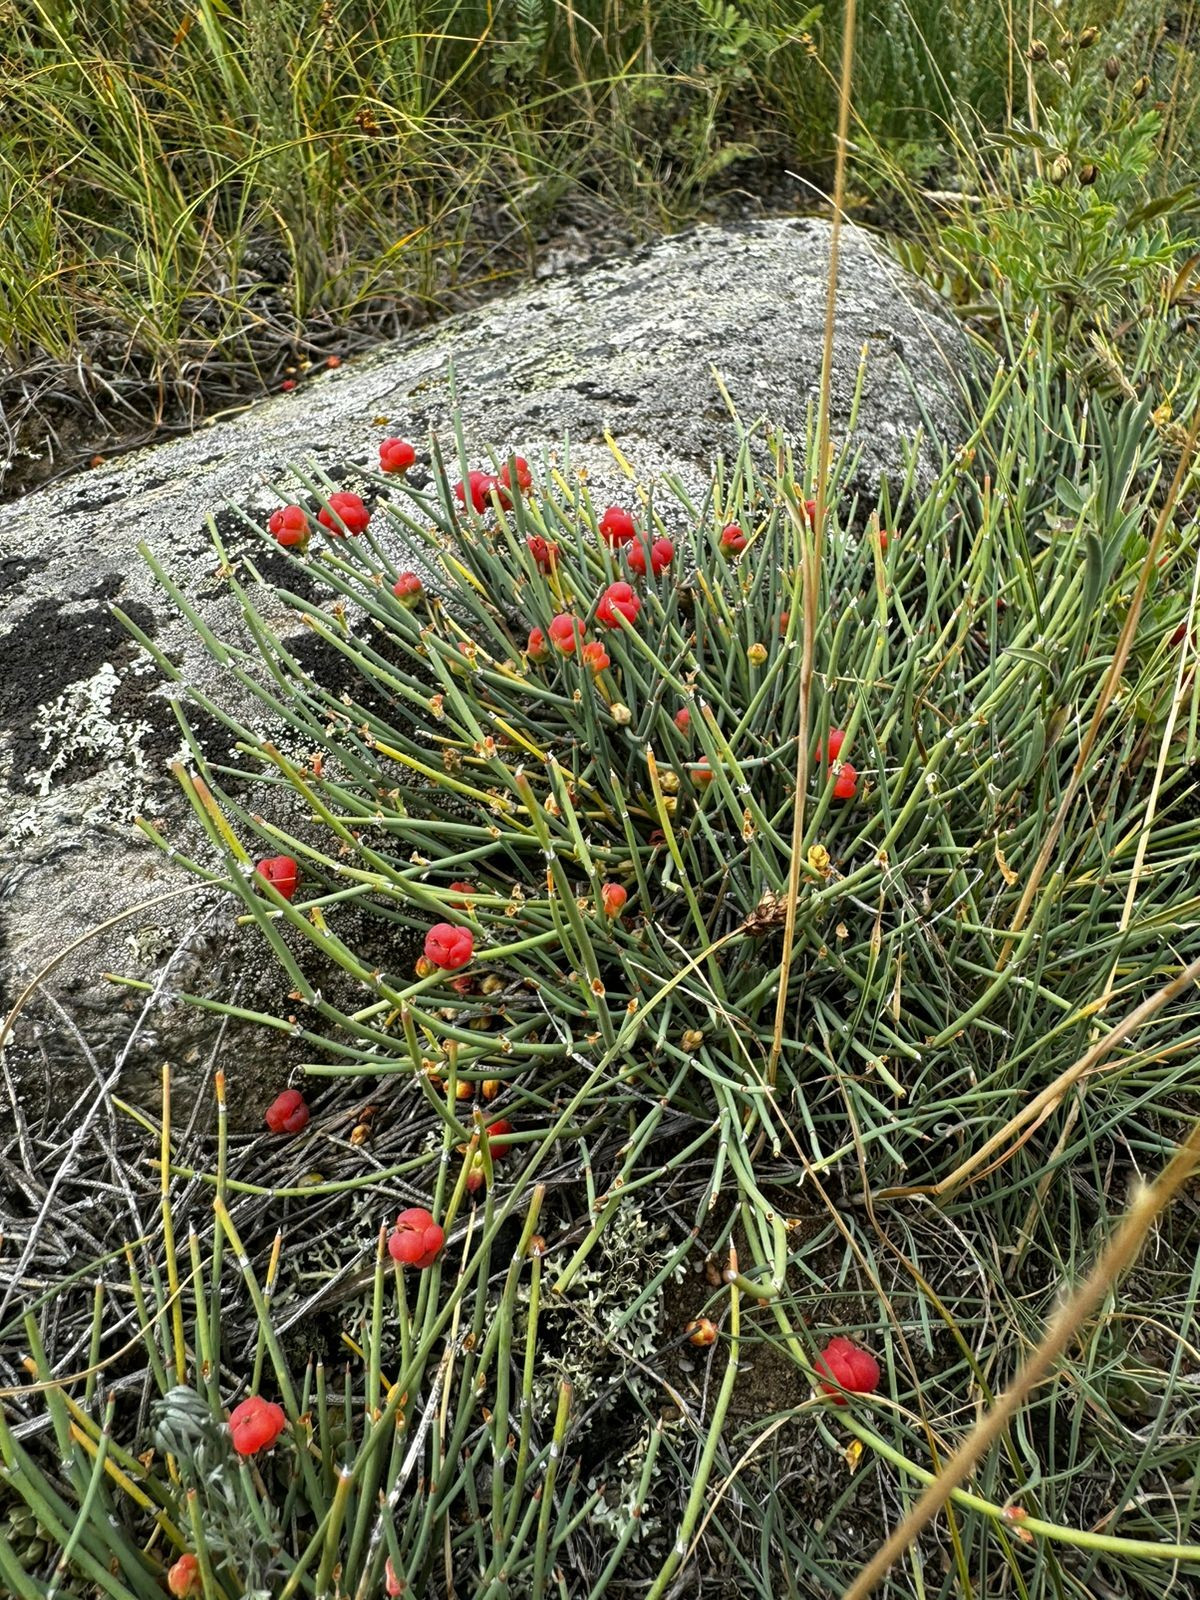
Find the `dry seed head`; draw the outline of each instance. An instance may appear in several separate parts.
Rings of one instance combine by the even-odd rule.
[[[1055,159],[1050,169],[1050,182],[1056,186],[1060,186],[1065,182],[1071,171],[1071,165],[1069,157],[1064,153],[1060,153]]]
[[[1150,80],[1148,75],[1142,74],[1135,82],[1131,91],[1132,99],[1137,100],[1143,98],[1148,91],[1150,86]]]
[[[682,1048],[689,1052],[693,1052],[702,1046],[705,1036],[701,1030],[689,1029],[682,1034],[681,1041]]]
[[[1104,75],[1109,82],[1115,82],[1119,76],[1121,68],[1119,59],[1115,55],[1107,58],[1104,65]]]
[[[1090,26],[1083,29],[1080,34],[1077,43],[1079,49],[1086,49],[1091,47],[1095,42],[1099,35],[1099,29],[1094,26]]]
[[[678,790],[680,781],[677,773],[669,769],[659,771],[659,778],[660,786],[665,793],[673,793]]]
[[[1036,62],[1043,61],[1048,58],[1048,48],[1045,43],[1037,39],[1032,39],[1027,54],[1029,60]]]
[[[1098,168],[1093,162],[1087,162],[1079,169],[1078,178],[1080,186],[1092,186],[1098,179]]]
[[[745,920],[744,929],[751,937],[761,937],[774,928],[781,926],[787,921],[786,899],[769,890],[765,890],[758,904]]]

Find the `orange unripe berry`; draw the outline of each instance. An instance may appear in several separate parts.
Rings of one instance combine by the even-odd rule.
[[[626,889],[618,883],[610,881],[603,883],[601,891],[601,898],[604,911],[608,917],[613,918],[620,916],[628,897]]]

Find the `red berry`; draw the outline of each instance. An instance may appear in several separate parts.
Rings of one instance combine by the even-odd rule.
[[[403,1594],[406,1586],[405,1581],[397,1575],[390,1556],[385,1560],[385,1592],[390,1597],[397,1597]]]
[[[310,534],[310,524],[308,515],[301,506],[289,505],[280,508],[273,512],[268,523],[268,530],[282,547],[304,547],[308,542]]]
[[[890,536],[888,532],[881,529],[879,532],[879,541],[882,554],[887,552]]]
[[[707,757],[703,757],[698,764],[690,769],[690,776],[693,783],[702,787],[706,786],[712,782],[715,775],[712,770]]]
[[[424,941],[424,955],[438,967],[447,971],[454,971],[468,964],[473,954],[473,934],[468,930],[440,922],[429,930]]]
[[[366,530],[370,520],[370,513],[361,498],[356,494],[348,492],[335,492],[329,496],[328,506],[318,512],[318,521],[336,537],[342,537],[346,531],[356,536]]]
[[[396,1262],[422,1270],[433,1266],[445,1243],[445,1232],[426,1208],[412,1207],[398,1214],[395,1228],[388,1240],[388,1252]]]
[[[690,731],[691,713],[689,707],[682,707],[675,714],[673,719],[676,726],[683,735],[688,735]]]
[[[578,641],[583,637],[584,627],[582,620],[568,613],[562,613],[554,617],[549,626],[549,633],[551,641],[560,652],[566,655],[574,654]]]
[[[410,570],[399,574],[396,582],[393,587],[393,593],[406,609],[414,609],[424,597],[424,587],[418,576]]]
[[[601,597],[596,609],[596,620],[610,628],[621,627],[620,616],[631,624],[636,622],[642,603],[628,583],[618,582],[608,586]]]
[[[786,636],[790,620],[790,612],[785,610],[781,613],[779,627],[780,636]]]
[[[804,509],[810,523],[815,527],[817,514],[817,503],[815,499],[807,499],[804,503]]]
[[[415,463],[416,453],[411,443],[399,438],[389,438],[382,441],[379,446],[380,468],[386,473],[405,473]]]
[[[666,538],[660,538],[651,545],[650,560],[652,573],[656,576],[672,564],[674,553],[674,547],[672,541]],[[639,541],[629,545],[628,556],[629,567],[634,573],[644,576],[646,569],[646,554],[644,545]]]
[[[489,1125],[486,1131],[490,1150],[493,1160],[500,1159],[506,1156],[510,1149],[509,1143],[503,1137],[514,1132],[513,1124],[507,1120],[501,1119]]]
[[[532,661],[539,662],[546,660],[550,654],[544,631],[539,628],[532,628],[529,633],[526,649],[526,653]]]
[[[747,538],[740,526],[736,524],[730,524],[723,528],[719,541],[721,553],[729,559],[733,559],[746,548]]]
[[[877,1362],[871,1354],[845,1337],[831,1338],[814,1363],[817,1372],[826,1374],[833,1382],[820,1381],[821,1391],[833,1397],[836,1404],[844,1405],[846,1401],[843,1391],[866,1394],[875,1392],[880,1382],[880,1370]]]
[[[826,762],[832,762],[838,759],[846,736],[844,730],[836,728],[831,728],[825,745],[818,744],[817,753],[818,760]]]
[[[515,456],[512,464],[515,468],[516,483],[522,493],[526,495],[533,485],[532,474],[526,460],[519,456]],[[512,480],[510,476],[510,464],[506,462],[500,472],[498,479],[499,484],[506,489],[512,489]]]
[[[468,495],[472,506],[477,513],[482,514],[490,507],[492,493],[496,492],[499,502],[503,508],[508,509],[511,505],[510,498],[495,476],[479,471],[469,473],[465,488],[461,481],[454,486],[454,495],[465,507]]]
[[[329,369],[336,369],[340,367],[342,363],[342,359],[338,354],[333,354],[327,357],[325,365]]]
[[[298,884],[299,870],[295,859],[285,854],[260,860],[256,865],[255,872],[274,887],[283,898],[289,901],[293,898]]]
[[[854,799],[857,792],[857,769],[849,762],[843,762],[834,784],[833,793],[834,798],[842,801]]]
[[[620,915],[628,899],[627,891],[621,884],[607,880],[601,887],[601,898],[604,911],[608,917],[614,918]]]
[[[469,897],[476,893],[474,885],[464,880],[453,881],[449,886],[450,890]],[[469,900],[455,900],[448,903],[455,909],[464,910],[469,909]]]
[[[604,648],[603,644],[597,641],[592,641],[583,646],[582,654],[583,662],[593,673],[598,675],[611,665],[611,660]]]
[[[178,1558],[167,1571],[167,1589],[178,1600],[187,1600],[191,1597],[201,1595],[203,1586],[201,1571],[197,1556],[187,1552]]]
[[[556,542],[548,541],[539,535],[527,538],[527,546],[536,564],[543,573],[550,574],[554,572],[557,566],[559,547]]]
[[[297,386],[296,380],[292,379],[284,379],[280,384],[280,390],[283,392],[289,392],[294,390]]]
[[[286,1415],[280,1406],[252,1395],[234,1408],[229,1419],[229,1429],[233,1447],[238,1454],[245,1456],[253,1455],[274,1444],[287,1425]]]
[[[264,1118],[267,1127],[274,1133],[298,1133],[307,1125],[310,1115],[309,1109],[301,1093],[294,1089],[286,1089],[280,1093],[267,1109]]]
[[[616,547],[635,538],[637,531],[635,521],[629,512],[620,507],[612,506],[605,511],[598,524],[600,536],[611,546]]]

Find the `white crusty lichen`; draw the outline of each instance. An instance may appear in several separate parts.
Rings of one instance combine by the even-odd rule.
[[[86,808],[87,821],[127,822],[145,808],[147,790],[154,777],[142,742],[153,730],[145,719],[124,720],[113,710],[116,696],[128,678],[154,673],[154,663],[142,655],[119,671],[111,662],[104,662],[91,677],[72,682],[52,701],[39,706],[30,725],[48,759],[46,766],[25,773],[26,780],[36,794],[46,798],[60,776],[79,760],[103,762],[100,773],[90,781],[90,802]]]

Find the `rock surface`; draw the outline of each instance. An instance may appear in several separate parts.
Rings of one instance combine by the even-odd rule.
[[[355,467],[375,466],[379,438],[397,432],[421,444],[433,432],[452,461],[451,415],[456,395],[473,467],[489,445],[538,459],[570,438],[571,466],[587,468],[593,501],[630,497],[630,486],[604,439],[607,430],[646,484],[671,471],[699,488],[717,451],[731,452],[738,438],[713,374],[718,371],[744,423],[781,425],[801,447],[819,385],[829,243],[826,223],[793,219],[682,234],[617,262],[543,281],[198,431],[41,491],[0,514],[0,951],[9,1004],[36,972],[78,940],[21,1015],[9,1046],[8,1068],[24,1099],[55,1103],[113,1077],[130,1098],[151,1092],[162,1060],[195,1082],[218,1048],[231,1048],[218,1020],[170,998],[173,990],[198,988],[274,1014],[286,1006],[280,979],[256,937],[237,933],[225,897],[206,892],[132,830],[135,814],[160,818],[169,837],[186,837],[186,813],[166,766],[181,750],[181,734],[157,670],[108,609],[115,603],[193,680],[229,699],[216,668],[158,589],[135,548],[145,541],[220,636],[238,627],[227,587],[219,581],[206,518],[213,514],[233,556],[254,542],[228,504],[264,521],[293,465],[317,464],[333,481],[355,483]],[[834,440],[843,442],[863,360],[852,484],[868,493],[903,476],[905,455],[919,438],[918,477],[928,480],[960,431],[955,393],[967,360],[963,334],[919,286],[903,277],[869,235],[851,229],[843,238],[833,390]],[[296,1057],[286,1038],[251,1030],[233,1052],[270,1096]],[[162,984],[153,1005],[102,977],[111,970]]]

